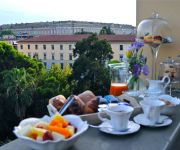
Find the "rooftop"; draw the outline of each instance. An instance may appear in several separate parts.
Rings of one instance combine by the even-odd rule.
[[[75,35],[50,35],[36,36],[31,38],[18,41],[18,43],[26,43],[33,42],[31,43],[38,42],[76,42],[81,40],[84,39],[88,38],[91,35],[87,34],[79,34]],[[111,42],[131,42],[135,41],[135,35],[100,35],[97,37],[101,40],[103,39],[108,41]]]

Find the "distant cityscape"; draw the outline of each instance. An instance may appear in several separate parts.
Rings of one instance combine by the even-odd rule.
[[[89,37],[89,33],[98,33],[98,38],[102,39],[106,39],[110,44],[114,53],[112,58],[121,61],[124,57],[125,51],[135,39],[136,30],[135,26],[123,24],[103,23],[96,22],[74,21],[57,21],[55,22],[44,22],[30,23],[12,24],[0,25],[0,33],[5,32],[4,34],[1,34],[0,41],[6,41],[13,45],[18,51],[23,53],[29,57],[38,59],[43,62],[47,69],[50,69],[51,65],[55,64],[59,64],[63,68],[68,63],[71,67],[77,58],[74,58],[72,51],[75,46],[76,42]],[[99,35],[104,27],[105,27],[111,31],[110,35]]]
[[[29,23],[13,24],[9,24],[1,25],[0,27],[0,31],[7,30],[11,30],[17,38],[30,36],[45,35],[72,35],[78,32],[91,32],[99,34],[100,30],[105,26],[108,27],[116,34],[124,35],[124,34],[128,35],[135,34],[136,32],[135,26],[123,24],[105,23],[94,22],[78,21],[54,21],[52,22],[43,22]]]

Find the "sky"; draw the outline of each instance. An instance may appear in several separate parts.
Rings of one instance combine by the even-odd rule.
[[[25,23],[35,22],[58,21],[65,21],[69,20],[78,21],[86,21],[99,22],[110,23],[129,24],[135,26],[136,24],[136,0],[0,0],[0,25],[4,24]]]

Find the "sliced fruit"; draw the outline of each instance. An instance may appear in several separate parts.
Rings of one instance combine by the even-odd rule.
[[[68,129],[55,126],[53,126],[49,125],[48,128],[50,131],[53,131],[63,135],[66,139],[67,138],[71,136],[71,134]]]
[[[43,141],[49,140],[53,140],[53,137],[51,133],[52,132],[46,131],[43,136],[43,138],[42,136]]]
[[[69,131],[71,136],[73,136],[75,133],[75,128],[73,126],[69,125],[66,127]]]
[[[66,127],[69,123],[59,114],[55,114],[50,122],[50,125],[52,121],[55,120],[56,120],[56,122],[62,123],[63,127]]]
[[[63,127],[63,123],[61,122],[57,119],[55,119],[51,120],[51,122],[49,124],[49,125],[54,126]]]
[[[48,130],[39,128],[33,127],[31,127],[31,129],[29,133],[26,135],[29,137],[36,140],[38,136],[40,137],[44,137],[43,136],[47,131]]]
[[[52,132],[52,134],[53,140],[57,141],[58,140],[62,140],[66,138],[61,134],[56,132]]]
[[[39,123],[35,124],[36,129],[37,128],[48,129],[48,123],[44,122],[37,122]]]

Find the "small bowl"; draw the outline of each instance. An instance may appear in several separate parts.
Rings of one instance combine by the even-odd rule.
[[[67,139],[54,141],[49,141],[51,140],[45,141],[37,141],[25,136],[24,136],[18,132],[22,127],[28,125],[35,124],[41,120],[46,121],[48,122],[50,118],[46,116],[47,117],[39,118],[29,118],[22,121],[20,123],[17,127],[15,127],[14,131],[13,131],[16,136],[24,143],[29,147],[35,150],[63,150],[67,149],[73,145],[78,139],[81,135],[82,134],[88,129],[88,125],[86,121],[82,121],[82,120],[79,116],[73,115],[66,115],[64,116],[63,116],[66,120],[70,122],[71,124],[77,128],[77,132],[71,137]]]
[[[165,106],[161,111],[162,116],[163,115],[167,115],[170,116],[174,114],[179,108],[180,110],[180,105],[172,105],[170,106]]]
[[[158,97],[159,99],[164,101],[170,103],[170,106],[169,104],[164,106],[165,107],[161,110],[161,114],[168,115],[172,115],[177,111],[175,110],[179,109],[180,105],[180,99],[172,97],[172,96],[166,94],[162,94],[164,95],[161,95]]]

